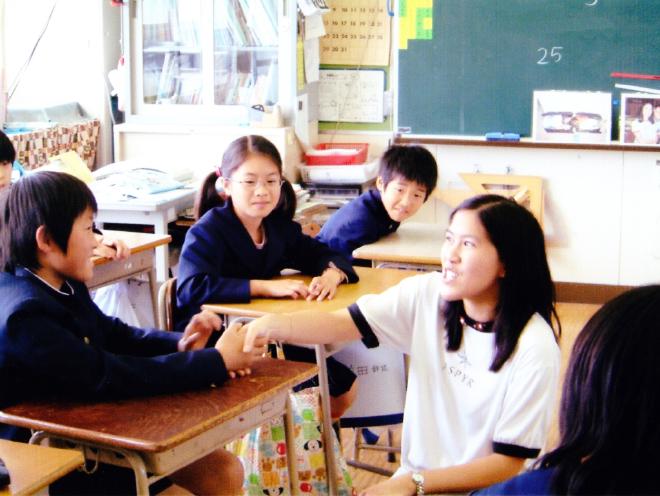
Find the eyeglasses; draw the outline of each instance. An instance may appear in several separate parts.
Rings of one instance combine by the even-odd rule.
[[[230,180],[233,182],[241,185],[244,189],[252,191],[256,190],[259,184],[262,184],[268,189],[274,190],[282,186],[284,180],[279,178],[277,179],[268,179],[261,181],[251,179],[245,180]]]

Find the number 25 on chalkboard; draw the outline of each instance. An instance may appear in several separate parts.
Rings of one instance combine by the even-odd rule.
[[[537,62],[537,64],[542,65],[553,63],[559,63],[562,58],[561,50],[564,48],[560,46],[556,46],[549,49],[542,47],[536,50],[541,53],[541,58]]]

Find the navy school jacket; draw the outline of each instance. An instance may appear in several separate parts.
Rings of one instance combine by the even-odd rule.
[[[103,399],[156,394],[208,387],[225,381],[228,375],[224,362],[217,350],[213,348],[190,352],[177,352],[177,344],[180,334],[132,327],[115,318],[104,315],[92,301],[85,285],[70,280],[63,288],[73,290],[73,294],[61,294],[26,270],[19,267],[15,274],[0,272],[0,409],[25,400],[53,397]],[[0,438],[26,440],[26,431],[0,424]]]
[[[317,239],[342,254],[354,264],[370,266],[370,261],[357,260],[352,257],[353,250],[366,244],[372,243],[398,229],[401,223],[391,220],[383,204],[380,192],[376,188],[366,192],[342,207],[326,221],[317,237]]]
[[[225,205],[208,210],[187,232],[180,258],[177,280],[177,304],[180,309],[180,318],[176,325],[177,329],[182,328],[204,303],[233,303],[250,301],[249,283],[251,279],[269,279],[279,275],[284,268],[296,269],[307,275],[320,275],[332,262],[348,276],[350,282],[356,282],[358,277],[348,260],[322,243],[303,234],[299,224],[276,211],[264,219],[266,243],[262,249],[257,248],[241,222],[235,215],[230,199]]]

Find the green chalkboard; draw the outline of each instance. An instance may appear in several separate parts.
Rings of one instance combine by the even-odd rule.
[[[660,88],[660,81],[613,78],[611,72],[660,75],[660,0],[442,0],[433,2],[433,35],[431,40],[409,40],[407,49],[398,51],[399,68],[397,122],[399,130],[416,134],[441,134],[482,135],[490,131],[516,132],[529,137],[532,121],[532,95],[534,90],[553,90],[605,91],[613,93],[613,116],[618,118],[619,91],[614,83]]]

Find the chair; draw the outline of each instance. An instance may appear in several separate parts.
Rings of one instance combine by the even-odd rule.
[[[348,465],[391,477],[392,471],[360,461],[360,450],[365,449],[388,452],[388,461],[394,462],[396,453],[400,453],[400,448],[393,446],[391,425],[402,423],[406,389],[406,370],[403,353],[382,346],[368,350],[360,341],[344,347],[333,356],[356,372],[358,383],[358,397],[341,419],[341,426],[356,428],[353,452],[353,458],[347,460]],[[387,446],[379,445],[362,442],[362,432],[365,427],[387,426]],[[385,386],[388,394],[379,394]]]
[[[176,277],[172,277],[164,282],[159,289],[157,301],[158,313],[158,324],[161,329],[169,331],[174,330],[174,325],[177,307],[176,306]]]
[[[510,174],[459,173],[459,177],[469,186],[470,190],[457,189],[437,190],[436,196],[453,208],[466,199],[476,194],[483,194],[488,193],[499,194],[511,198],[518,203],[526,207],[535,217],[543,227],[543,207],[544,201],[543,178],[536,176],[525,176]]]

